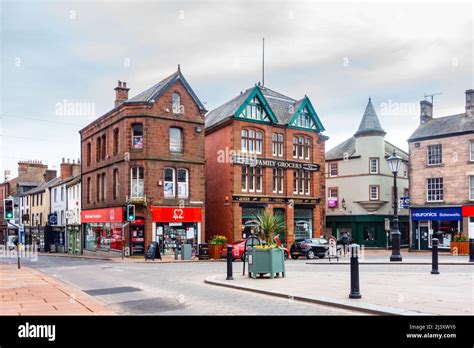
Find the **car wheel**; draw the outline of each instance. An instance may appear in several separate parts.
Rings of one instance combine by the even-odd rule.
[[[307,258],[310,259],[314,259],[315,255],[314,251],[313,250],[309,250],[307,253]]]
[[[299,256],[297,255],[291,255],[291,258],[295,260],[298,259]]]

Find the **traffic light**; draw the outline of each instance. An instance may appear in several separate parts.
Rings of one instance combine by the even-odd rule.
[[[134,221],[135,219],[135,205],[127,205],[126,207],[126,211],[127,221]]]
[[[6,220],[10,220],[14,219],[14,203],[13,199],[4,199],[4,219]]]

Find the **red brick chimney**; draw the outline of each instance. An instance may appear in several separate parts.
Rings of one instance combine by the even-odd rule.
[[[127,88],[126,83],[119,80],[118,82],[118,86],[114,89],[116,93],[115,106],[116,107],[123,103],[124,101],[128,100],[128,94],[129,88]]]
[[[73,174],[73,164],[71,163],[70,162],[68,158],[67,163],[64,158],[62,158],[62,162],[60,165],[60,176],[62,180],[72,176]]]

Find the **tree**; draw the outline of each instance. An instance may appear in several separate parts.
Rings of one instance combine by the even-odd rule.
[[[259,236],[264,242],[265,240],[266,245],[270,246],[274,244],[274,238],[280,231],[284,226],[284,221],[283,217],[278,215],[276,216],[271,213],[265,210],[263,213],[256,216],[257,225],[259,226]]]

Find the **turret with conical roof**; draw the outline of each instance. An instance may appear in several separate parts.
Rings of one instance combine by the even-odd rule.
[[[354,136],[356,137],[377,135],[381,136],[385,136],[386,133],[382,127],[379,120],[371,101],[370,96],[366,108],[358,129]]]

